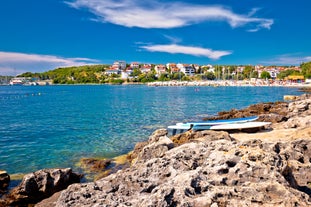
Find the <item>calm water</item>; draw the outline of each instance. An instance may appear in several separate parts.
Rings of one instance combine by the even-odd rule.
[[[182,121],[191,120],[200,120],[208,115],[212,115],[220,111],[235,108],[241,108],[255,103],[282,100],[284,94],[300,94],[293,88],[263,87],[200,87],[198,92],[195,87],[158,87],[136,86],[98,86],[0,86],[0,169],[7,170],[10,174],[19,173],[28,173],[42,168],[69,167],[75,168],[75,164],[82,157],[111,157],[125,153],[133,149],[136,142],[146,140],[151,133],[156,129]]]

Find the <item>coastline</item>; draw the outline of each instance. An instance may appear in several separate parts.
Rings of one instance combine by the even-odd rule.
[[[157,87],[160,86],[188,86],[192,87],[199,86],[206,86],[217,87],[221,86],[236,87],[304,87],[302,88],[307,87],[305,88],[311,87],[311,84],[303,83],[292,82],[276,80],[277,81],[261,80],[212,80],[190,81],[180,81],[175,80],[171,81],[159,81],[143,83],[139,82],[124,82],[119,84],[117,83],[87,83],[65,84],[58,84],[36,85],[24,85],[29,87],[34,86],[67,86],[65,85],[72,86],[77,86],[108,85],[144,85]],[[0,85],[1,86],[12,86],[10,85]]]
[[[275,81],[270,83],[269,81],[253,81],[245,80],[241,81],[219,80],[210,80],[208,81],[175,81],[151,82],[146,84],[149,86],[200,86],[208,86],[217,87],[222,86],[237,87],[241,86],[242,87],[248,87],[246,86],[253,87],[311,87],[311,84],[300,83],[288,82],[283,82]]]
[[[298,99],[296,102],[292,102],[287,105],[288,110],[287,114],[282,116],[288,116],[288,120],[284,123],[282,122],[273,124],[272,128],[264,130],[260,132],[252,134],[244,133],[230,134],[215,132],[215,134],[211,134],[208,136],[214,136],[213,140],[223,139],[223,138],[230,141],[248,143],[252,140],[260,140],[260,142],[278,142],[295,142],[303,137],[310,136],[310,131],[308,119],[310,115],[306,116],[306,109],[310,111],[310,96],[306,96],[309,104],[307,108],[304,102]],[[165,138],[165,144],[161,143],[162,138],[157,138],[152,135],[147,142],[141,143],[137,143],[133,151],[127,155],[127,158],[132,164],[130,168],[127,167],[121,171],[112,171],[112,174],[108,173],[104,175],[104,177],[97,182],[101,183],[107,180],[116,178],[120,179],[120,173],[125,173],[140,163],[140,164],[148,162],[152,160],[154,156],[164,156],[164,153],[168,152],[172,149],[178,148],[179,144],[177,145]],[[181,145],[185,151],[189,149],[186,146],[196,140],[195,142],[205,142],[202,134],[194,133],[196,134],[186,133],[182,136],[188,136],[188,141]],[[79,184],[79,188],[75,188],[75,191],[80,191],[86,186],[93,185],[90,183],[88,184]],[[60,197],[56,197],[53,202],[58,199],[58,203],[62,205],[64,204]],[[165,136],[166,132],[161,130],[160,137]],[[164,149],[158,147],[163,145],[168,147]],[[270,117],[270,114],[263,116],[264,118]],[[77,198],[75,202],[79,202],[82,200]],[[67,193],[70,193],[70,189],[67,189]]]
[[[311,176],[309,170],[311,166],[309,162],[311,155],[308,150],[311,146],[310,114],[311,106],[311,95],[305,95],[294,102],[286,103],[281,110],[286,109],[286,114],[279,114],[287,119],[274,122],[271,128],[267,128],[257,133],[244,133],[230,134],[226,132],[217,132],[209,130],[198,132],[191,131],[168,138],[166,129],[160,129],[154,132],[145,143],[137,143],[132,154],[132,166],[96,181],[85,184],[75,184],[63,191],[56,201],[56,206],[65,206],[79,204],[89,206],[100,203],[107,205],[124,205],[129,204],[133,205],[146,206],[150,205],[159,206],[257,206],[265,205],[290,206],[298,204],[306,206],[311,204],[308,198],[311,188],[308,181]],[[262,116],[261,118],[270,118],[276,108],[272,107],[270,113]],[[86,192],[90,193],[91,197],[82,197]],[[175,141],[183,140],[183,143]]]

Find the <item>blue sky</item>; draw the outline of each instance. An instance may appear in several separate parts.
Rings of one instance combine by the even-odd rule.
[[[194,63],[202,65],[206,64],[297,65],[304,62],[311,61],[311,0],[305,0],[173,0],[38,0],[0,0],[0,75],[15,75],[24,72],[42,72],[60,67],[90,64],[111,64],[116,60],[123,60],[127,62],[156,63]]]

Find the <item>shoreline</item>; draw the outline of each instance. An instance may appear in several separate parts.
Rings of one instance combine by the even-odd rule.
[[[247,80],[247,81],[243,80],[243,81],[222,80],[221,80],[212,80],[208,81],[167,81],[159,82],[161,81],[147,83],[146,85],[151,86],[201,86],[205,86],[218,87],[222,86],[235,87],[311,87],[311,84],[300,83],[288,82],[277,82],[277,81],[269,83],[265,81],[251,81]]]
[[[152,138],[152,134],[147,142],[138,142],[132,151],[125,155],[119,156],[120,160],[117,160],[118,157],[108,160],[108,162],[113,162],[117,165],[118,164],[122,165],[124,160],[130,164],[123,168],[118,168],[117,171],[112,170],[112,173],[104,173],[104,177],[99,179],[98,182],[101,183],[120,175],[120,169],[125,173],[128,173],[131,169],[135,169],[135,166],[139,166],[152,160],[153,156],[158,156],[153,154],[153,150],[157,154],[163,156],[172,149],[177,150],[179,146],[182,148],[187,149],[181,146],[191,146],[192,144],[202,142],[207,144],[208,142],[203,140],[206,138],[200,136],[199,132],[190,132],[190,136],[186,142],[178,145],[174,140],[172,143],[165,138],[166,142],[161,144],[160,138]],[[234,140],[247,143],[251,140],[261,140],[261,142],[283,142],[287,141],[289,142],[297,140],[300,137],[310,134],[310,130],[306,129],[303,131],[299,131],[299,125],[297,129],[296,123],[308,126],[307,117],[304,118],[303,123],[300,123],[301,118],[299,114],[300,104],[295,104],[295,101],[292,107],[289,102],[286,108],[288,108],[287,115],[281,115],[291,117],[295,122],[284,124],[284,122],[273,124],[271,130],[264,130],[260,132],[251,134],[247,133],[225,134],[219,132],[215,132],[215,138],[211,138],[211,142],[215,142],[215,139],[224,139],[220,136],[225,136],[224,140],[230,141]],[[85,183],[80,181],[79,191],[94,182],[89,182]],[[262,118],[270,118],[271,111]],[[165,147],[167,143],[168,149],[157,148],[157,146]],[[310,100],[310,96],[306,94],[305,98]],[[181,136],[189,136],[189,133],[185,133]],[[164,131],[160,133],[164,137]],[[155,131],[166,130],[164,129],[159,129]],[[207,130],[210,133],[214,134],[214,132]],[[181,173],[186,173],[182,170],[181,168]],[[67,189],[67,193],[72,192]],[[169,139],[173,140],[171,135]],[[190,137],[194,135],[194,139]],[[91,168],[91,166],[87,166],[87,168]],[[285,125],[289,128],[284,128]],[[122,180],[124,178],[118,177]],[[266,103],[262,103],[263,106]],[[147,152],[150,150],[151,148],[151,152]],[[54,199],[60,199],[58,197]],[[292,115],[288,114],[292,113]],[[116,162],[120,161],[120,163]]]
[[[37,85],[20,85],[22,86],[26,86],[30,87],[35,86],[91,86],[110,85],[114,86],[123,85],[143,85],[155,87],[162,86],[182,86],[197,87],[201,86],[216,87],[227,87],[225,86],[232,87],[298,87],[307,88],[311,87],[311,84],[303,83],[290,82],[280,81],[279,80],[270,82],[271,81],[259,80],[237,80],[239,81],[233,80],[212,80],[190,81],[181,81],[173,80],[171,81],[159,81],[143,83],[139,82],[125,82],[120,84],[106,83],[91,83],[63,84],[59,84]],[[1,86],[10,86],[15,87],[10,85],[0,85]]]

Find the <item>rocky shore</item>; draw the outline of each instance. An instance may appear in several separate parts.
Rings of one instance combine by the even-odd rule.
[[[67,184],[62,190],[50,198],[37,203],[36,206],[42,207],[53,206],[61,207],[70,206],[207,206],[311,206],[311,197],[311,95],[304,95],[291,102],[267,103],[254,105],[242,110],[234,110],[219,113],[219,118],[229,118],[253,115],[260,115],[260,120],[273,122],[271,127],[255,133],[231,133],[208,130],[195,132],[191,131],[169,137],[167,129],[160,129],[154,132],[146,142],[138,143],[133,151],[127,157],[131,165],[96,181],[87,183]],[[18,187],[21,197],[30,193],[29,189],[49,189],[51,195],[60,189],[52,190],[56,180],[51,171],[47,172],[54,182],[46,182],[48,185],[40,185],[40,180],[51,180],[33,175],[24,177],[23,181]],[[108,161],[98,165],[106,168],[112,161]],[[25,187],[25,181],[32,180],[30,183],[33,188]],[[11,206],[20,206],[12,201]],[[14,196],[15,188],[9,195]],[[87,164],[94,161],[87,160]],[[56,181],[61,184],[64,181]],[[3,205],[8,204],[3,201]]]

